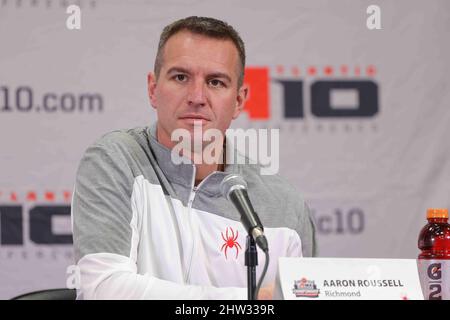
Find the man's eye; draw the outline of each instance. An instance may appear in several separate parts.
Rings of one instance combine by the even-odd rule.
[[[175,76],[175,79],[180,82],[184,82],[187,78],[186,75],[180,74],[179,74]]]
[[[226,85],[223,82],[217,79],[213,79],[209,81],[209,84],[213,87],[223,87]]]

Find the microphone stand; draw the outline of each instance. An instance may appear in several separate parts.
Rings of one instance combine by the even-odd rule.
[[[246,243],[245,262],[245,266],[247,266],[247,282],[248,296],[248,300],[257,300],[257,297],[255,297],[256,292],[256,267],[258,264],[258,257],[256,243],[251,234],[248,234]]]

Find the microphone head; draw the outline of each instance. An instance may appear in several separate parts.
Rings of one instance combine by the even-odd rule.
[[[243,177],[237,174],[230,174],[225,177],[221,183],[220,187],[222,195],[227,199],[229,200],[229,195],[233,190],[238,189],[247,189],[247,184],[243,178]]]

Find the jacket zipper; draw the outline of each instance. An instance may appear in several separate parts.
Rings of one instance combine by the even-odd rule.
[[[188,202],[188,218],[190,229],[193,235],[192,238],[192,248],[189,260],[189,264],[186,272],[185,279],[185,284],[186,282],[187,284],[190,279],[192,264],[194,252],[195,252],[196,240],[198,233],[193,230],[192,215],[191,213],[193,201],[194,201],[196,194],[197,191],[200,187],[207,179],[209,175],[202,180],[197,187],[195,184],[196,168],[194,164],[193,166],[193,175],[191,185],[191,191]]]
[[[193,175],[191,183],[191,190],[188,201],[188,218],[189,226],[192,236],[192,247],[189,259],[189,262],[184,279],[186,284],[187,283],[188,283],[190,276],[190,272],[192,265],[193,256],[195,251],[195,246],[196,240],[195,242],[196,233],[193,229],[192,216],[191,212],[192,208],[192,206],[198,187],[195,186],[196,167],[193,164]]]

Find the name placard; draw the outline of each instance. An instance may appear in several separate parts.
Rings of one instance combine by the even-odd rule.
[[[278,269],[277,282],[274,294],[275,299],[297,300],[298,299],[321,300],[424,300],[417,267],[416,259],[375,259],[311,258],[280,258],[278,262]]]

